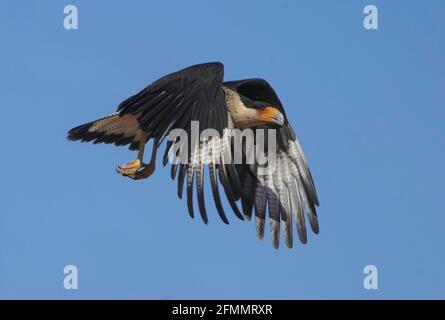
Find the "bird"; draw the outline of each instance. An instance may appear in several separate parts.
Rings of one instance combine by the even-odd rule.
[[[306,219],[314,234],[319,234],[319,223],[316,209],[319,205],[317,191],[305,156],[300,143],[287,117],[283,106],[274,89],[266,80],[259,78],[230,81],[224,81],[224,65],[220,62],[210,62],[191,66],[169,74],[155,81],[142,90],[120,103],[115,113],[71,129],[68,133],[67,140],[129,146],[130,150],[138,151],[137,158],[125,165],[119,165],[116,170],[120,175],[135,180],[147,179],[155,172],[158,148],[166,141],[162,160],[163,167],[171,163],[171,178],[177,181],[177,195],[182,200],[185,183],[188,212],[191,218],[195,217],[195,202],[197,202],[200,215],[205,224],[209,222],[204,192],[207,170],[212,197],[217,212],[224,224],[230,224],[224,207],[229,206],[238,219],[248,221],[254,217],[256,233],[259,239],[264,239],[266,220],[269,220],[270,237],[274,248],[278,249],[281,236],[287,247],[292,248],[295,228],[301,244],[307,243]],[[273,166],[257,159],[257,150],[264,150],[263,159],[273,153]],[[146,145],[152,139],[152,150],[149,162],[145,163],[143,159]],[[192,140],[193,131],[197,131],[198,135],[212,133]],[[228,201],[224,206],[221,196],[221,187]],[[252,140],[247,139],[246,129],[250,132]],[[239,161],[234,160],[241,153]],[[234,130],[238,134],[229,134]]]

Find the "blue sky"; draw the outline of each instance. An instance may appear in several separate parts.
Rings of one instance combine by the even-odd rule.
[[[2,113],[2,170],[0,182],[0,298],[55,298],[59,299],[98,298],[177,299],[216,298],[306,299],[315,298],[445,298],[444,213],[443,207],[445,171],[444,119],[445,112],[445,5],[443,1],[130,1],[125,7],[121,1],[4,1],[0,15],[1,54],[0,79]],[[218,60],[225,63],[226,79],[264,77],[275,87],[304,148],[319,192],[321,235],[310,234],[308,244],[274,250],[267,235],[263,242],[256,239],[253,223],[244,223],[231,216],[230,226],[223,225],[213,208],[208,226],[187,215],[186,203],[176,198],[176,184],[169,179],[169,169],[159,169],[150,179],[136,182],[122,178],[113,171],[116,165],[133,159],[136,155],[125,148],[67,142],[65,138],[69,128],[113,112],[119,102],[163,75],[192,64]],[[79,30],[66,31],[63,27],[63,6],[74,3],[79,9]],[[379,10],[379,30],[368,31],[363,28],[363,9],[366,4],[376,4]],[[67,291],[63,288],[64,265],[75,264],[79,272],[79,289]],[[363,289],[364,265],[377,265],[379,272],[379,290]]]

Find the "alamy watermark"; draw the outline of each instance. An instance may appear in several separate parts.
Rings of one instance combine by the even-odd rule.
[[[76,6],[71,4],[65,6],[63,11],[66,16],[65,17],[63,23],[64,28],[67,30],[76,30],[79,28],[78,25],[78,10]]]
[[[378,268],[374,265],[366,265],[363,270],[363,272],[365,276],[363,280],[363,285],[364,289],[369,290],[377,290],[378,288]]]
[[[66,265],[63,270],[63,272],[65,275],[63,282],[63,285],[66,290],[77,290],[78,288],[78,270],[77,266],[73,265]]]
[[[366,15],[363,21],[363,25],[366,30],[377,30],[379,26],[378,25],[378,10],[377,6],[373,5],[368,5],[364,7],[363,12]]]
[[[227,163],[256,165],[258,169],[258,174],[265,174],[274,170],[276,162],[278,149],[277,142],[277,130],[273,128],[267,129],[224,129],[221,134],[215,129],[209,128],[205,129],[200,132],[199,121],[191,121],[190,135],[186,130],[179,128],[171,130],[167,139],[173,143],[169,155],[169,161],[173,164],[190,164],[194,165],[203,164],[229,164]]]

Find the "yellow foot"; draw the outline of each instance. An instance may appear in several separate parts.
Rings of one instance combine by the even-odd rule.
[[[143,166],[142,162],[138,159],[128,163],[127,165],[119,165],[116,171],[120,174],[124,176],[128,176],[134,178],[136,173],[140,170]]]

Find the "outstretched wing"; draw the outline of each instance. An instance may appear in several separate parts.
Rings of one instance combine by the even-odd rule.
[[[175,128],[181,128],[185,129],[190,126],[190,121],[199,121],[200,129],[214,128],[221,134],[228,124],[228,120],[222,87],[224,72],[223,65],[217,62],[192,66],[163,77],[150,85],[135,95],[128,98],[119,105],[117,112],[122,116],[129,114],[137,115],[141,128],[148,133],[150,138],[154,138],[159,146],[171,130]]]
[[[116,113],[98,120],[81,125],[70,130],[68,134],[68,139],[97,143],[113,143],[118,146],[130,144],[130,149],[137,149],[142,133],[149,133],[148,138],[154,138],[159,146],[171,130],[177,128],[187,128],[191,121],[199,121],[201,130],[211,127],[215,129],[221,134],[228,124],[227,110],[222,89],[224,69],[221,63],[216,62],[193,66],[168,75],[156,81],[135,95],[131,96],[119,105]]]
[[[302,243],[307,243],[307,237],[305,216],[307,216],[313,233],[319,234],[318,220],[315,206],[319,206],[319,201],[311,174],[301,146],[286,116],[284,126],[275,130],[275,145],[266,145],[261,148],[268,157],[271,151],[275,156],[275,162],[266,167],[258,165],[238,165],[237,170],[242,186],[244,197],[241,197],[242,209],[246,220],[250,220],[254,211],[255,216],[256,230],[259,238],[263,238],[264,234],[266,216],[268,212],[272,242],[275,248],[279,246],[280,232],[280,224],[282,227],[285,241],[288,247],[293,247],[293,221],[295,221],[299,238]],[[254,99],[267,102],[277,107],[285,115],[284,109],[277,95],[271,86],[264,79],[250,79],[236,82],[236,92]],[[259,142],[255,138],[255,149],[259,147]],[[267,130],[272,128],[266,126],[256,127]],[[225,83],[230,86],[231,82]]]
[[[231,127],[229,116],[222,87],[224,71],[222,63],[215,62],[193,66],[168,75],[155,82],[140,92],[121,103],[117,110],[120,116],[136,115],[141,128],[148,133],[148,137],[154,139],[154,143],[159,146],[173,129],[183,129],[189,139],[182,149],[176,150],[173,159],[186,161],[172,163],[171,175],[173,180],[177,175],[178,187],[178,196],[182,198],[183,186],[186,179],[188,212],[194,218],[193,197],[193,189],[195,184],[196,188],[199,210],[203,220],[206,224],[208,220],[204,199],[204,166],[208,165],[210,181],[215,204],[219,214],[224,222],[228,223],[221,201],[218,185],[218,176],[229,202],[236,215],[242,220],[243,217],[235,202],[237,196],[236,191],[241,189],[236,170],[230,158],[223,157],[230,153],[230,143],[229,138],[224,136],[224,129]],[[203,141],[193,141],[192,122],[199,125],[197,132],[198,136],[207,129],[213,129],[217,134]],[[174,149],[174,142],[169,140],[164,156],[165,166]]]
[[[288,149],[277,148],[276,153],[276,160],[273,166],[266,168],[256,165],[250,165],[238,166],[238,174],[246,196],[241,199],[243,211],[246,220],[250,220],[254,211],[255,215],[256,231],[259,238],[263,238],[267,211],[269,218],[271,237],[274,248],[278,248],[280,236],[280,224],[282,224],[285,242],[290,249],[293,245],[293,221],[295,221],[299,238],[302,243],[307,243],[307,237],[305,215],[308,218],[311,228],[315,234],[319,234],[319,227],[316,209],[319,203],[316,191],[312,177],[303,152],[299,143],[298,139],[289,137],[287,141]]]

